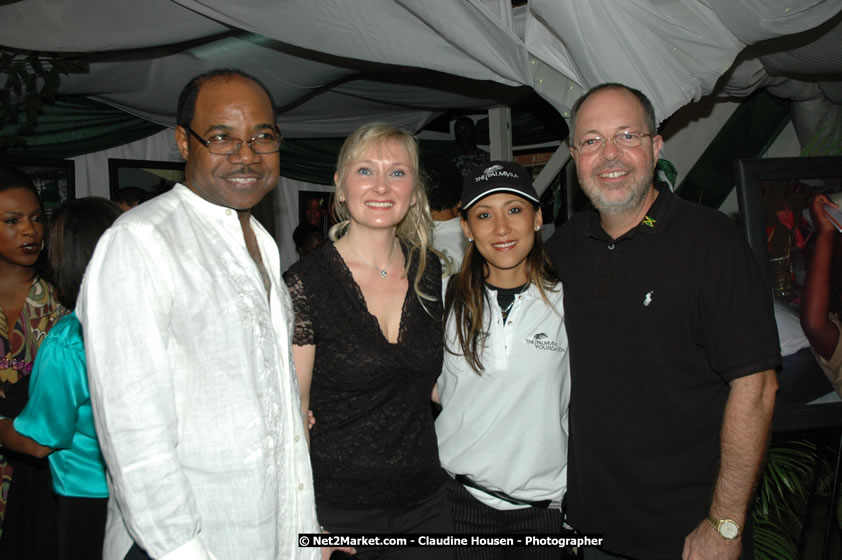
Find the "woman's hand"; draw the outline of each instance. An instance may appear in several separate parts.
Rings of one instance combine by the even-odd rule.
[[[818,232],[836,232],[836,227],[826,214],[825,207],[838,208],[838,205],[833,202],[825,194],[819,194],[814,197],[810,205],[810,211],[814,229]]]

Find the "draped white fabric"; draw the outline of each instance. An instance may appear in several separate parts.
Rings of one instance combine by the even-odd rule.
[[[514,10],[512,29],[493,7],[509,3],[486,0],[306,0],[144,0],[29,0],[0,3],[0,44],[18,49],[91,53],[90,73],[63,75],[61,94],[89,96],[153,122],[174,126],[177,95],[189,77],[213,68],[236,67],[256,76],[268,86],[279,108],[279,123],[286,137],[343,137],[363,123],[379,119],[416,131],[445,110],[480,110],[496,105],[511,105],[536,90],[563,115],[585,89],[605,81],[623,82],[638,87],[652,99],[660,121],[685,105],[710,93],[743,97],[760,88],[793,102],[794,121],[803,145],[824,122],[839,122],[842,106],[842,0],[533,0]],[[108,158],[179,161],[169,129],[145,140],[77,158],[77,196],[93,194],[108,196]],[[276,200],[277,234],[284,269],[297,258],[290,235],[298,220],[298,191],[331,189],[282,179]]]
[[[521,38],[482,0],[447,2],[435,0],[313,0],[303,1],[153,0],[135,3],[127,0],[28,0],[0,5],[0,41],[10,47],[37,50],[97,52],[88,75],[64,77],[63,93],[88,95],[155,122],[173,125],[176,95],[187,78],[209,68],[237,66],[263,79],[282,108],[281,123],[288,136],[343,136],[361,123],[378,117],[416,130],[442,111],[456,107],[485,108],[494,104],[507,104],[534,88],[564,114],[581,91],[603,81],[621,81],[638,87],[651,97],[661,120],[684,105],[712,92],[746,45],[800,33],[829,22],[790,45],[773,43],[757,54],[758,72],[732,73],[727,80],[730,93],[745,95],[771,76],[779,83],[793,75],[842,74],[842,30],[839,25],[842,0],[741,0],[531,0],[517,11],[518,28],[526,30]],[[439,88],[414,81],[419,69],[441,72]],[[838,101],[838,85],[822,83],[820,89]],[[462,78],[455,91],[446,74]],[[485,94],[482,83],[498,83]]]
[[[70,52],[95,52],[153,47],[228,32],[228,27],[215,21],[202,17],[169,0],[146,0],[142,2],[90,0],[27,0],[19,2],[4,2],[0,9],[0,42],[4,45],[27,50]]]

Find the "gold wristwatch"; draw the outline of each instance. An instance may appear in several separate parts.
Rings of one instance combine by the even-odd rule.
[[[707,518],[708,523],[718,532],[721,537],[727,540],[735,540],[743,533],[743,527],[733,519],[717,519],[710,515]]]

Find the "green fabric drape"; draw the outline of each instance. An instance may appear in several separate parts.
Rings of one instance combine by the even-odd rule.
[[[317,184],[332,185],[337,155],[344,139],[285,139],[280,151],[280,175],[295,180]]]
[[[85,98],[61,99],[52,104],[46,105],[33,134],[26,136],[27,147],[9,149],[1,154],[5,159],[20,157],[35,157],[63,159],[123,145],[147,137],[165,128],[93,100]],[[344,138],[326,138],[322,139],[287,139],[281,146],[281,175],[296,180],[318,184],[332,185],[336,159]],[[419,143],[424,159],[436,159],[449,153],[454,147],[453,142],[421,140]],[[12,132],[12,126],[0,127],[0,135]]]
[[[676,190],[677,194],[686,199],[709,207],[718,208],[728,196],[735,185],[733,163],[735,159],[760,157],[777,137],[789,121],[789,106],[763,91],[756,94],[740,105],[728,120]]]
[[[104,104],[85,98],[65,98],[45,106],[34,133],[26,137],[27,147],[10,149],[2,154],[6,157],[23,156],[61,159],[103,150],[138,140],[156,133],[164,128]],[[789,120],[789,107],[762,91],[740,105],[675,191],[681,196],[707,206],[719,207],[734,186],[733,160],[737,158],[751,158],[760,156]],[[281,175],[292,179],[317,184],[332,185],[336,159],[343,138],[322,139],[289,139],[281,147]],[[455,147],[451,141],[419,141],[424,160],[434,160],[448,155]],[[12,126],[0,127],[0,134],[9,134]]]
[[[165,127],[144,120],[104,104],[85,98],[67,98],[43,105],[43,113],[40,117],[33,133],[25,137],[26,147],[18,147],[7,149],[2,155],[11,157],[18,156],[41,157],[62,159],[103,150],[135,141],[156,133]],[[9,125],[0,128],[0,135],[11,133],[13,127]]]

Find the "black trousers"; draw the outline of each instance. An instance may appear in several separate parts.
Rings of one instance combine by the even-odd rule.
[[[430,497],[400,511],[391,511],[375,509],[346,509],[317,506],[319,521],[328,532],[339,534],[452,534],[454,529],[446,491],[444,487]],[[356,557],[362,560],[454,560],[455,548],[418,547],[414,548],[380,547],[357,547]]]
[[[101,560],[102,556],[107,509],[107,498],[84,498],[78,497],[56,496],[58,511],[58,542],[59,550],[57,558],[61,560]]]
[[[48,460],[36,458],[4,449],[3,454],[13,469],[12,480],[8,492],[6,509],[2,535],[0,539],[0,560],[55,560],[58,555],[57,529],[58,519],[56,497],[52,490],[51,477]]]
[[[475,498],[459,483],[451,479],[447,484],[448,495],[457,533],[480,534],[563,534],[563,520],[560,510],[529,507],[515,510],[500,510],[487,506]],[[565,557],[567,550],[557,547],[456,547],[456,560],[557,560]]]

